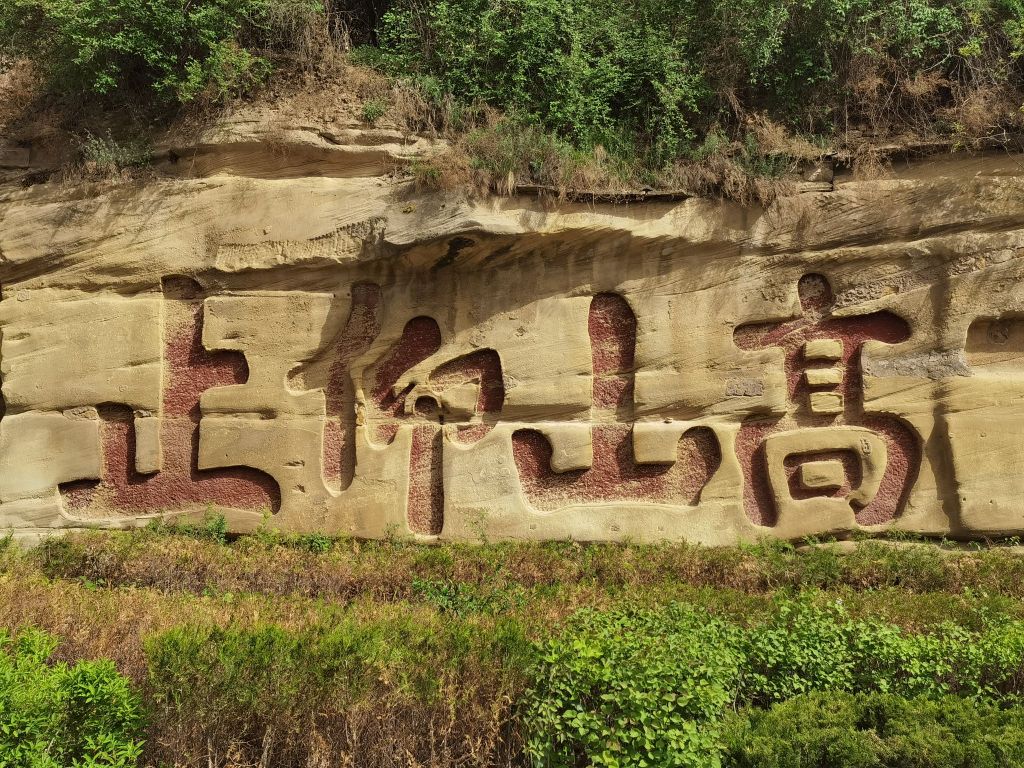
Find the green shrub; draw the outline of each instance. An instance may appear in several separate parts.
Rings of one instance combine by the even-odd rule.
[[[770,704],[812,691],[863,692],[887,692],[909,697],[955,694],[982,701],[1020,698],[1024,691],[1024,623],[996,616],[984,618],[980,631],[971,631],[948,621],[925,633],[910,633],[878,619],[851,620],[842,604],[821,607],[805,599],[779,601],[778,610],[768,622],[750,629],[745,637],[746,659],[741,699],[757,704]]]
[[[743,115],[762,110],[800,132],[828,133],[851,125],[885,131],[891,123],[925,130],[945,119],[941,108],[954,106],[972,93],[991,96],[994,88],[1008,86],[1020,93],[1024,6],[1019,0],[659,0],[395,0],[379,29],[381,52],[359,57],[396,75],[436,78],[444,91],[467,103],[479,100],[516,113],[581,149],[601,145],[617,156],[642,157],[654,168],[694,150],[722,123],[733,126],[732,136],[743,139]]]
[[[79,148],[83,167],[88,172],[109,175],[128,169],[146,166],[152,161],[152,150],[146,142],[139,140],[117,141],[109,132],[104,136],[89,135]]]
[[[725,706],[733,699],[741,662],[736,629],[688,606],[674,605],[660,611],[583,611],[558,636],[540,646],[539,670],[524,716],[529,733],[528,749],[534,765],[555,768],[579,766],[690,766],[703,768],[718,765],[718,724]]]
[[[1012,768],[1024,764],[1024,710],[981,705],[951,696],[935,699],[908,699],[886,694],[861,695],[817,693],[793,698],[766,711],[747,710],[729,720],[725,730],[725,753],[723,763],[728,768],[807,768],[811,766],[854,768]]]
[[[283,746],[303,733],[386,703],[390,709],[412,711],[462,706],[459,697],[473,698],[476,686],[491,686],[494,698],[508,697],[510,682],[523,674],[529,646],[515,622],[499,621],[483,629],[453,617],[440,618],[393,611],[391,615],[359,618],[348,614],[336,620],[293,630],[267,623],[248,628],[185,625],[156,635],[145,641],[150,696],[171,732],[183,732],[201,744],[218,740],[259,747],[273,733]],[[467,678],[461,686],[449,685],[462,676]],[[441,699],[442,692],[452,695],[450,701]]]
[[[197,522],[185,522],[173,521],[169,523],[162,520],[153,520],[149,525],[151,531],[157,533],[169,533],[203,540],[207,540],[220,545],[226,545],[228,540],[227,521],[224,515],[209,508],[204,513],[202,518]]]
[[[203,94],[215,99],[239,92],[267,77],[271,65],[258,51],[273,42],[273,20],[283,18],[277,7],[290,1],[296,12],[322,8],[316,0],[196,0],[186,3],[175,0],[6,0],[0,7],[0,54],[30,58],[48,75],[52,87],[62,92],[108,94],[124,89],[131,92],[150,91],[164,102],[188,102]]]
[[[41,632],[28,629],[15,638],[0,631],[0,765],[11,768],[100,768],[127,768],[135,765],[142,749],[140,734],[142,716],[139,697],[110,661],[81,661],[73,666],[48,663],[57,645],[56,639]]]
[[[650,152],[660,162],[677,152],[682,143],[695,138],[695,123],[713,97],[692,52],[688,32],[668,3],[652,2],[637,4],[600,0],[570,4],[559,0],[515,0],[499,3],[488,0],[454,0],[428,3],[398,2],[384,18],[381,32],[385,66],[397,74],[411,73],[435,76],[444,89],[467,103],[480,100],[524,115],[584,148],[600,144],[617,153]]]
[[[580,166],[582,159],[570,144],[532,125],[520,115],[501,120],[494,127],[480,128],[470,132],[466,138],[467,145],[472,155],[474,168],[483,171],[500,185],[514,186],[516,180],[534,180],[539,183],[560,187],[569,182],[575,169]]]
[[[910,633],[878,619],[852,620],[840,603],[822,606],[805,597],[779,599],[776,610],[767,620],[745,629],[682,603],[648,610],[583,611],[538,649],[539,661],[533,690],[523,711],[531,756],[537,767],[717,765],[721,720],[728,705],[769,706],[813,693],[887,695],[938,701],[953,694],[982,706],[1019,702],[1024,691],[1024,622],[989,615],[977,632],[947,622],[926,633]],[[858,750],[862,737],[854,734],[836,748]],[[811,763],[800,764],[848,766],[845,762]]]
[[[374,124],[387,113],[387,103],[381,99],[371,99],[364,102],[362,109],[362,117],[364,121],[370,124]]]

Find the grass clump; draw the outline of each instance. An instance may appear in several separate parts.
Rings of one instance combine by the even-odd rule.
[[[492,764],[517,749],[509,704],[521,681],[530,648],[519,627],[509,621],[486,625],[395,612],[370,618],[349,614],[334,622],[291,629],[266,623],[244,628],[186,624],[147,639],[148,684],[153,705],[161,714],[163,741],[175,744],[167,759],[186,757],[191,763],[205,758],[212,743],[248,764],[273,758],[273,764],[300,765],[319,759],[381,765],[401,762],[406,754],[432,755],[434,765],[457,764],[473,747]],[[399,730],[407,732],[401,740],[388,737]]]
[[[120,142],[108,132],[102,136],[88,135],[79,148],[81,170],[86,177],[95,178],[108,178],[150,165],[152,159],[152,150],[148,143],[140,138]]]
[[[257,591],[269,594],[346,598],[365,594],[381,599],[414,599],[414,582],[469,586],[481,594],[519,588],[547,594],[575,590],[599,594],[648,591],[671,597],[682,589],[732,590],[749,596],[789,589],[847,590],[859,601],[883,590],[977,603],[993,598],[1024,598],[1024,560],[1013,547],[992,546],[975,550],[936,543],[870,540],[854,543],[815,543],[799,548],[784,542],[769,541],[738,548],[712,548],[683,544],[499,543],[477,546],[448,543],[427,547],[400,541],[358,541],[315,534],[294,536],[267,529],[229,541],[221,519],[213,516],[198,524],[158,525],[132,532],[99,532],[51,539],[24,556],[52,578],[84,579],[113,586],[150,587],[168,591]],[[907,611],[930,600],[887,600]]]

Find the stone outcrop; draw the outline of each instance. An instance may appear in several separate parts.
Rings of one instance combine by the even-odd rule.
[[[838,180],[825,191],[794,192],[764,209],[695,198],[616,205],[419,192],[391,172],[433,145],[393,135],[298,128],[273,146],[249,126],[166,152],[159,179],[116,185],[0,186],[0,368],[5,411],[0,422],[0,526],[26,536],[54,529],[133,526],[159,515],[193,517],[219,510],[237,532],[268,524],[288,531],[452,539],[688,540],[709,543],[896,529],[964,538],[1024,532],[1024,169],[1006,155],[933,160],[879,181]]]

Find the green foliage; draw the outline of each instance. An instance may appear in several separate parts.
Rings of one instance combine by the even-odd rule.
[[[1024,623],[999,616],[985,617],[980,631],[971,631],[948,621],[926,633],[909,633],[878,619],[851,620],[841,603],[822,607],[803,600],[780,600],[777,613],[767,622],[748,631],[746,643],[746,663],[741,698],[760,705],[778,702],[810,691],[873,692],[895,693],[907,697],[924,696],[936,698],[951,693],[983,701],[1020,698],[1024,688]]]
[[[431,620],[406,613],[369,619],[346,615],[333,622],[291,630],[269,623],[247,628],[186,625],[150,637],[145,644],[150,686],[156,705],[174,713],[185,723],[201,723],[210,737],[227,733],[240,740],[258,741],[268,727],[284,732],[297,731],[319,718],[328,717],[362,706],[380,696],[410,704],[435,701],[447,682],[469,670],[470,674],[489,668],[498,679],[505,673],[519,674],[531,649],[516,622],[499,622],[482,633],[475,625],[452,618]],[[472,693],[472,683],[461,690]]]
[[[381,34],[384,66],[397,74],[434,75],[445,90],[468,102],[479,100],[519,113],[527,120],[549,128],[578,147],[601,145],[621,154],[642,150],[662,159],[677,151],[682,142],[695,138],[694,123],[711,96],[690,55],[687,32],[665,3],[630,4],[605,0],[568,4],[559,0],[515,0],[499,3],[488,0],[455,0],[424,4],[398,2],[384,18]]]
[[[1000,548],[959,554],[934,547],[889,547],[868,541],[851,554],[767,542],[740,550],[636,545],[518,544],[417,546],[411,543],[287,536],[270,530],[224,544],[214,538],[164,537],[165,529],[113,536],[96,534],[55,540],[30,553],[6,552],[1,559],[5,595],[24,589],[53,627],[126,619],[138,627],[174,627],[142,640],[132,632],[75,632],[78,652],[148,665],[145,691],[150,726],[146,759],[156,763],[216,761],[230,750],[238,764],[308,765],[315,756],[340,763],[346,754],[373,765],[389,763],[583,766],[913,766],[1018,766],[1024,671],[1024,611],[1015,577],[1024,560]],[[839,586],[838,591],[790,593],[784,586],[802,581]],[[709,587],[741,574],[747,591]],[[5,613],[7,623],[24,621],[21,607]],[[988,586],[1015,597],[985,595]],[[958,595],[927,590],[953,586]]]
[[[536,766],[718,766],[720,725],[729,704],[768,706],[816,692],[835,694],[882,694],[939,701],[953,693],[981,705],[1019,702],[1024,691],[1024,622],[991,615],[977,632],[947,622],[929,633],[910,633],[879,620],[852,620],[841,605],[819,606],[804,598],[781,599],[769,620],[744,630],[687,605],[673,604],[653,610],[583,611],[558,634],[540,645],[536,684],[524,713],[531,756]],[[785,764],[849,765],[839,762]]]
[[[258,52],[273,43],[275,20],[283,18],[278,7],[289,0],[197,0],[186,3],[175,0],[6,0],[0,7],[0,55],[23,56],[32,59],[48,75],[52,87],[59,91],[111,94],[124,89],[134,93],[149,91],[164,103],[189,102],[202,95],[213,100],[235,94],[263,80],[271,70],[268,60]],[[316,0],[290,0],[296,12],[322,8]]]
[[[104,136],[89,135],[79,148],[83,165],[86,170],[104,175],[110,175],[124,170],[148,165],[152,159],[152,151],[148,143],[139,139],[123,141],[115,140],[109,132]]]
[[[733,697],[741,661],[736,629],[689,607],[675,604],[662,611],[581,612],[562,634],[540,646],[540,670],[525,717],[530,731],[528,750],[535,765],[567,768],[583,764],[595,766],[679,766],[708,767],[718,765],[718,722],[725,706]]]
[[[834,766],[848,768],[1006,768],[1024,764],[1024,709],[1002,709],[949,696],[936,699],[907,699],[888,694],[853,695],[816,693],[793,698],[766,711],[748,710],[727,720],[724,763],[728,768],[805,768],[809,766]]]
[[[362,117],[364,121],[372,125],[376,123],[379,119],[385,115],[388,105],[383,99],[369,99],[362,105]]]
[[[474,167],[485,172],[500,183],[510,186],[518,179],[532,179],[540,183],[559,187],[565,185],[584,160],[579,151],[566,141],[533,125],[524,116],[512,116],[499,121],[496,126],[477,129],[469,133],[466,139]]]
[[[228,539],[226,518],[222,513],[218,513],[209,508],[204,514],[200,522],[196,523],[175,521],[169,524],[159,520],[152,523],[154,532],[166,531],[174,534],[191,537],[202,540],[207,540],[224,546]]]
[[[464,584],[449,580],[442,581],[414,578],[412,584],[412,588],[415,595],[434,606],[440,612],[458,615],[481,614],[498,615],[523,606],[525,602],[525,593],[521,587],[513,587],[502,589],[482,589],[474,585]]]
[[[315,554],[324,554],[330,551],[334,543],[332,538],[323,534],[315,533],[310,534],[300,534],[286,542],[297,548],[305,550]]]
[[[127,768],[135,765],[142,750],[140,735],[142,717],[139,697],[110,661],[81,661],[73,666],[48,663],[58,643],[53,637],[35,630],[26,630],[15,638],[0,631],[0,765],[11,768]]]
[[[1024,5],[1018,0],[690,0],[397,0],[385,16],[379,31],[381,51],[359,57],[397,76],[435,77],[445,91],[465,102],[482,101],[515,113],[581,149],[601,145],[617,156],[642,157],[654,168],[696,149],[718,124],[731,123],[742,134],[741,114],[762,109],[799,131],[828,132],[842,122],[933,119],[936,102],[951,103],[949,83],[968,89],[985,85],[1021,85],[1020,53],[1024,48]]]

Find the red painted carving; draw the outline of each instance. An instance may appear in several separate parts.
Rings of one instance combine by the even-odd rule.
[[[407,512],[410,529],[418,534],[439,535],[443,526],[444,503],[443,480],[443,431],[437,424],[427,423],[414,426],[413,431],[409,470],[409,483]]]
[[[352,299],[349,317],[335,349],[325,390],[327,417],[324,429],[323,448],[323,474],[328,485],[338,491],[346,489],[351,484],[355,471],[355,389],[350,372],[352,363],[367,350],[380,331],[382,298],[379,286],[367,283],[357,283],[352,288]]]
[[[244,510],[278,509],[280,498],[276,482],[263,472],[250,468],[198,470],[200,396],[207,388],[244,383],[249,375],[244,356],[233,352],[207,352],[202,345],[202,295],[200,287],[185,279],[167,279],[164,286],[169,321],[164,356],[165,382],[160,438],[163,453],[161,470],[149,476],[135,471],[136,439],[131,412],[125,405],[100,405],[103,476],[98,482],[88,481],[69,484],[62,488],[65,502],[69,510],[82,510],[96,503],[107,509],[144,512],[181,510],[208,504]]]
[[[751,419],[742,424],[735,447],[745,477],[744,506],[752,522],[772,526],[776,518],[765,455],[765,440],[777,432],[799,428],[826,429],[841,425],[868,427],[887,443],[888,460],[879,490],[867,505],[855,510],[858,523],[871,526],[893,519],[901,508],[920,464],[920,444],[914,432],[899,418],[865,412],[860,354],[864,341],[875,340],[894,345],[910,337],[910,328],[901,317],[886,311],[856,316],[834,316],[832,288],[823,276],[812,274],[802,277],[798,286],[803,315],[788,322],[744,325],[737,328],[733,339],[740,348],[751,350],[777,346],[783,349],[790,407],[782,417]],[[819,496],[844,497],[862,481],[860,458],[850,450],[802,454],[788,458],[785,469],[792,498],[801,499]],[[844,465],[845,481],[840,489],[816,491],[798,487],[794,476],[802,462],[836,458]],[[841,343],[842,352],[837,360],[806,360],[803,344],[815,340],[835,340]],[[816,413],[810,407],[810,397],[813,392],[835,393],[842,397],[841,413]],[[836,368],[842,379],[838,385],[809,385],[805,372],[817,368]]]
[[[374,383],[369,395],[368,407],[372,409],[371,422],[377,425],[378,431],[373,437],[381,442],[389,442],[394,437],[400,422],[408,417],[404,414],[409,388],[399,393],[393,392],[393,388],[403,373],[425,360],[440,349],[442,338],[437,321],[425,316],[421,316],[412,319],[407,323],[400,338],[374,365]]]
[[[494,350],[485,349],[445,361],[431,371],[425,382],[412,381],[402,391],[395,391],[396,384],[402,375],[440,350],[442,345],[440,329],[432,318],[421,316],[408,321],[401,337],[374,366],[374,379],[367,404],[368,422],[375,426],[372,438],[379,442],[391,443],[402,423],[413,424],[409,479],[408,519],[411,530],[421,534],[438,535],[443,527],[444,494],[443,489],[443,447],[445,435],[461,442],[473,442],[488,434],[501,410],[505,396],[500,359]],[[415,403],[408,403],[414,389],[421,384],[442,398],[446,389],[469,383],[477,384],[476,414],[481,420],[469,422],[453,422],[446,415],[443,405],[432,397],[420,396]]]
[[[710,428],[695,428],[687,431],[679,442],[676,462],[670,465],[636,464],[632,442],[634,363],[636,336],[636,319],[627,302],[618,294],[598,294],[591,302],[588,328],[591,341],[593,373],[593,465],[588,469],[556,473],[549,468],[553,448],[539,431],[524,429],[513,434],[513,453],[524,489],[533,507],[547,511],[577,503],[612,501],[633,501],[688,505],[696,504],[704,487],[719,465],[721,458],[718,442]]]

